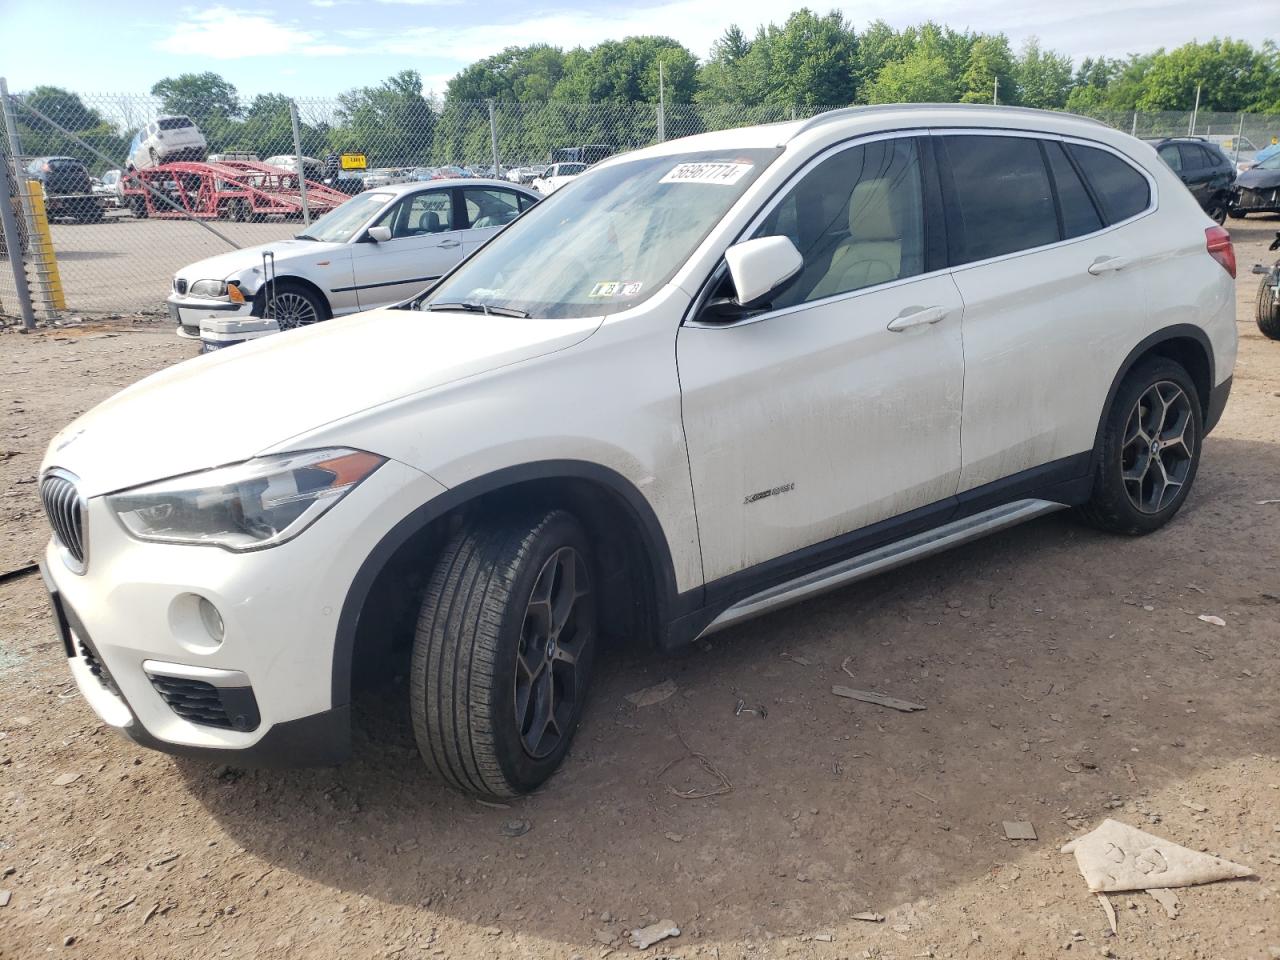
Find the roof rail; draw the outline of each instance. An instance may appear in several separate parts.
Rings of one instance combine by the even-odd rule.
[[[852,106],[828,111],[810,118],[802,123],[796,131],[796,135],[817,127],[846,118],[906,110],[943,110],[960,112],[978,110],[993,110],[1022,115],[1065,117],[1090,122],[1100,126],[1107,126],[1102,121],[1082,115],[1058,111],[1024,107],[979,104],[910,103]]]

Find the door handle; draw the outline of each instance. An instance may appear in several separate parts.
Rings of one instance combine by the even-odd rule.
[[[1129,263],[1129,259],[1122,257],[1099,257],[1092,262],[1088,268],[1088,272],[1092,275],[1097,276],[1110,272],[1114,272],[1125,268]]]
[[[453,239],[449,239],[439,242],[436,246],[440,248],[452,249],[460,246],[460,241]]]
[[[932,307],[911,309],[903,312],[888,323],[887,329],[894,332],[900,332],[914,327],[933,324],[938,322],[946,316],[947,311],[938,305]]]

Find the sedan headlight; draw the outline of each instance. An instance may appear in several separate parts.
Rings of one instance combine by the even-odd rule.
[[[192,283],[189,288],[189,293],[193,296],[216,298],[226,296],[227,292],[227,285],[225,281],[211,280],[199,280]]]
[[[214,545],[236,552],[264,549],[286,542],[301,533],[386,461],[384,457],[341,447],[264,457],[168,480],[107,496],[107,504],[131,535],[141,540],[173,543]]]

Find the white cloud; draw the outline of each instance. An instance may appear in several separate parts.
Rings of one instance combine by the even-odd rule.
[[[183,21],[175,24],[172,32],[154,45],[158,50],[189,56],[196,55],[226,60],[268,55],[337,56],[355,52],[351,47],[324,42],[317,33],[277,21],[263,14],[220,6],[188,13]]]

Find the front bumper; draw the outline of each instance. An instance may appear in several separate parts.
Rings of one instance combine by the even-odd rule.
[[[201,340],[201,325],[206,320],[218,320],[229,321],[258,319],[252,316],[253,305],[251,301],[241,304],[220,300],[196,298],[174,292],[165,300],[170,317],[177,325],[176,335],[185,339]]]
[[[103,722],[141,745],[176,754],[213,757],[244,764],[313,765],[340,762],[350,750],[348,691],[334,690],[334,651],[339,615],[355,574],[383,534],[408,512],[444,491],[431,477],[390,460],[295,540],[265,550],[236,554],[217,547],[143,543],[128,536],[99,496],[87,500],[85,528],[92,549],[85,573],[77,574],[65,564],[62,550],[52,541],[41,564],[73,677],[82,695]],[[227,722],[214,722],[173,692],[169,678],[194,679],[199,689],[219,688]],[[198,615],[199,597],[215,605],[224,626],[221,642],[213,639]]]
[[[1239,212],[1280,212],[1280,186],[1254,189],[1256,188],[1237,187],[1232,198],[1232,209]]]

